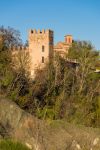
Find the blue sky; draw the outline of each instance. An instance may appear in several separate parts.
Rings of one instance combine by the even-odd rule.
[[[64,35],[68,34],[72,34],[75,40],[84,40],[91,41],[96,48],[100,50],[100,0],[0,0],[0,25],[4,25],[5,27],[10,26],[20,31],[23,40],[24,42],[27,38],[28,29],[32,28],[41,29],[50,29],[54,30],[55,40],[55,44],[57,41],[61,41],[64,39]]]

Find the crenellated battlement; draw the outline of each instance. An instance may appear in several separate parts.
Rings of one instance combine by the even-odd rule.
[[[35,34],[43,34],[41,35],[45,34],[52,33],[54,32],[48,29],[46,30],[42,29],[44,30],[37,29],[39,30],[33,29],[35,30],[30,29],[32,30],[29,30],[29,34],[32,34],[30,35]]]
[[[13,51],[17,51],[24,50],[29,50],[29,47],[23,46],[12,46],[9,48]]]

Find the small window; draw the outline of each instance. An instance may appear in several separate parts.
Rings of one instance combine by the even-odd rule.
[[[42,52],[44,52],[45,48],[46,47],[42,46]]]
[[[42,63],[44,63],[44,57],[42,57]]]

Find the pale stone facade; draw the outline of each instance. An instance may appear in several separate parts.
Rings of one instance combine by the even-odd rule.
[[[29,51],[31,62],[31,74],[33,77],[35,69],[35,68],[44,66],[45,63],[53,57],[53,50],[54,52],[53,45],[54,45],[53,40],[53,31],[49,30],[41,30],[43,31],[37,30],[39,31],[34,30],[30,30],[29,33]]]
[[[68,51],[70,47],[72,44],[73,38],[72,40],[72,35],[66,35],[65,37],[65,41],[63,42],[58,42],[54,47],[54,51],[59,53],[62,57],[66,54],[68,54]]]
[[[66,41],[62,42],[57,43],[54,47],[54,38],[53,31],[51,30],[41,30],[43,31],[37,30],[39,31],[35,30],[30,30],[29,33],[28,37],[29,45],[27,48],[21,47],[23,48],[13,48],[13,56],[16,55],[17,52],[21,50],[23,52],[24,50],[26,55],[28,55],[29,53],[30,64],[28,68],[28,69],[30,73],[32,78],[34,77],[35,73],[34,74],[35,70],[35,69],[40,68],[44,66],[46,62],[50,61],[54,56],[55,52],[57,52],[62,56],[64,56],[65,52],[67,55],[68,51],[68,50],[72,43],[72,36],[70,35],[65,36],[65,40]]]

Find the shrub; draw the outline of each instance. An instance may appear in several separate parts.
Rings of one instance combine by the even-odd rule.
[[[0,143],[0,150],[29,150],[27,147],[22,144],[18,142],[16,142],[9,140],[2,140]]]

